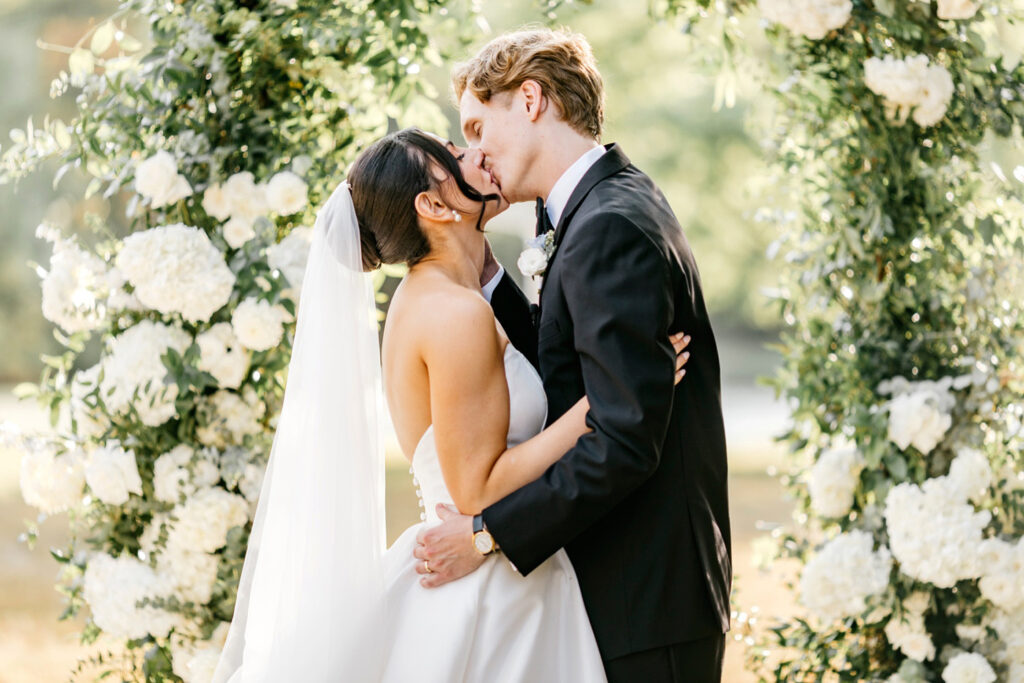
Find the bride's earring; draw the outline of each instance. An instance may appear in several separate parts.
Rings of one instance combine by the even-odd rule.
[[[461,222],[462,218],[460,214],[456,211],[452,210],[453,216],[453,220],[456,222]]]

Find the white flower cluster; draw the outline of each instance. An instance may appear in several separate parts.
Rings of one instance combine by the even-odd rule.
[[[554,231],[550,230],[545,233],[537,236],[527,241],[526,247],[517,261],[517,265],[521,273],[527,277],[536,277],[544,275],[555,249],[554,242]]]
[[[974,17],[980,7],[980,3],[973,0],[937,0],[937,16],[941,19],[947,20],[970,19]],[[932,0],[916,0],[916,2],[931,4]]]
[[[84,454],[77,449],[61,453],[50,443],[24,451],[20,464],[20,488],[25,503],[34,507],[47,514],[53,514],[76,507],[81,502],[85,485],[84,462]]]
[[[220,473],[227,489],[238,489],[250,504],[250,517],[255,513],[255,509],[261,490],[266,468],[265,464],[254,459],[251,449],[236,447],[229,447],[220,455]]]
[[[171,629],[184,622],[180,615],[149,605],[137,608],[136,602],[144,598],[165,597],[171,591],[167,580],[141,561],[127,555],[115,558],[103,553],[95,553],[88,561],[84,575],[83,595],[92,612],[93,619],[98,627],[113,637],[131,639],[143,638],[148,634],[158,637],[166,637]]]
[[[97,329],[106,321],[106,309],[102,298],[108,269],[102,259],[82,249],[72,240],[62,238],[58,230],[44,224],[37,228],[36,235],[51,242],[53,246],[49,270],[40,269],[42,296],[42,313],[46,319],[58,325],[69,333]]]
[[[179,327],[173,327],[147,320],[143,320],[124,331],[111,341],[109,352],[102,360],[104,378],[101,384],[100,396],[108,410],[116,414],[125,414],[131,406],[137,410],[143,423],[149,426],[160,426],[175,414],[174,402],[178,392],[177,384],[163,384],[167,371],[160,358],[170,347],[183,354],[191,343],[191,336]],[[133,403],[133,392],[139,390],[139,399]],[[146,383],[150,383],[150,390],[145,389]]]
[[[155,460],[153,480],[155,497],[163,502],[177,503],[182,496],[189,496],[198,489],[216,484],[220,478],[219,469],[207,452],[202,452],[196,458],[196,451],[186,444],[179,444],[170,451],[161,455]]]
[[[1008,669],[1007,683],[1024,683],[1024,610],[1005,611],[996,609],[986,617],[985,625],[995,631],[997,637],[994,643],[990,643],[991,660],[1001,664]]]
[[[119,441],[112,440],[90,452],[84,471],[85,480],[94,496],[104,503],[112,505],[120,505],[128,502],[130,494],[143,495],[142,484],[134,451],[124,449]]]
[[[866,611],[869,598],[884,591],[888,585],[892,562],[889,550],[883,547],[877,551],[873,550],[874,540],[870,533],[857,529],[838,536],[828,542],[806,565],[800,579],[800,601],[825,624],[849,616],[858,615]]]
[[[239,248],[255,236],[254,222],[269,210],[282,216],[292,215],[304,209],[308,200],[308,189],[306,183],[293,172],[283,171],[273,176],[267,184],[257,184],[251,172],[236,173],[221,185],[213,185],[204,192],[203,207],[210,216],[220,221],[227,221],[223,227],[225,239],[232,248]]]
[[[852,2],[848,0],[758,0],[758,8],[766,20],[781,24],[793,33],[815,40],[823,39],[829,32],[844,27],[849,20],[852,10]]]
[[[260,420],[264,415],[266,407],[258,398],[252,386],[246,386],[241,394],[226,390],[220,390],[208,397],[204,397],[198,407],[199,425],[196,430],[197,437],[202,444],[219,448],[234,444],[242,444],[246,435],[259,433],[262,429]]]
[[[136,170],[135,182],[136,192],[150,199],[152,208],[159,208],[176,202],[191,195],[193,190],[186,179],[178,173],[177,162],[173,155],[166,151],[160,151],[139,164]]]
[[[983,596],[999,608],[1007,612],[1024,611],[1024,539],[1018,539],[1015,544],[996,538],[989,538],[982,542],[979,553],[983,574],[979,582],[979,587]]]
[[[230,626],[229,622],[220,622],[208,640],[202,641],[193,641],[173,638],[170,646],[172,657],[172,670],[186,683],[209,683],[213,678],[217,663],[227,638],[228,632]]]
[[[918,662],[922,662],[933,659],[936,652],[934,644],[925,626],[924,615],[929,606],[930,600],[928,593],[917,591],[906,598],[903,602],[903,616],[893,616],[887,623],[884,629],[886,636],[893,648],[900,650],[910,659]]]
[[[134,287],[136,296],[145,305],[164,314],[180,313],[184,319],[194,323],[208,320],[212,314],[228,302],[235,282],[235,275],[227,265],[220,250],[212,244],[204,231],[181,224],[174,224],[134,233],[125,238],[122,248],[116,259],[116,265]]]
[[[851,510],[860,472],[864,466],[864,461],[855,448],[827,450],[822,453],[810,471],[808,483],[812,509],[821,516],[834,518],[845,516]]]
[[[197,336],[196,341],[200,348],[199,369],[210,373],[222,387],[237,389],[245,378],[250,364],[250,354],[240,343],[234,332],[231,324],[221,321]]]
[[[975,653],[962,652],[952,657],[942,672],[942,680],[946,683],[995,683],[996,675],[990,664],[982,655]]]
[[[937,125],[944,117],[956,87],[948,70],[940,64],[930,65],[927,55],[912,55],[900,60],[888,54],[882,59],[873,56],[864,62],[865,82],[868,88],[885,99],[897,120],[902,124],[913,109],[912,119],[922,128]]]
[[[941,442],[952,423],[951,411],[956,404],[956,399],[951,390],[955,379],[948,377],[935,381],[908,382],[904,377],[896,377],[879,385],[878,390],[880,394],[890,394],[894,397],[886,404],[889,414],[888,438],[904,451],[911,445],[926,456]]]
[[[299,300],[312,239],[313,231],[310,227],[303,226],[294,229],[280,242],[267,248],[267,262],[270,267],[283,273],[290,287],[291,292],[287,292],[295,302]]]
[[[968,501],[970,491],[986,489],[991,480],[991,472],[986,461],[979,461],[974,451],[963,451],[953,462],[950,475],[929,479],[920,486],[909,482],[897,485],[887,495],[884,514],[893,555],[899,563],[901,572],[913,578],[943,588],[952,588],[959,580],[978,578],[984,570],[979,559],[983,531],[992,518],[988,510],[977,511]]]
[[[231,324],[236,337],[243,346],[254,351],[265,351],[274,347],[280,342],[284,329],[283,324],[291,320],[291,316],[285,308],[278,304],[272,304],[265,300],[248,297],[237,305],[232,316]]]

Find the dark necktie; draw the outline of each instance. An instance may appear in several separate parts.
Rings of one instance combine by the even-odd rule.
[[[539,236],[554,228],[546,211],[543,199],[538,197],[536,201],[536,213],[537,219],[535,236]]]

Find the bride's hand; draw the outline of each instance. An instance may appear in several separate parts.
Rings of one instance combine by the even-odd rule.
[[[678,385],[686,373],[685,366],[688,361],[690,354],[686,349],[690,342],[691,338],[684,332],[680,332],[670,336],[670,340],[676,353],[676,363],[675,384]]]

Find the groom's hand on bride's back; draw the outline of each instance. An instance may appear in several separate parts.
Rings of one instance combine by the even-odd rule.
[[[472,543],[472,516],[463,515],[453,506],[438,504],[436,510],[443,523],[433,527],[423,527],[417,536],[417,544],[413,554],[418,561],[415,570],[422,576],[420,584],[427,588],[437,587],[468,575],[480,567],[487,558],[476,551]]]

